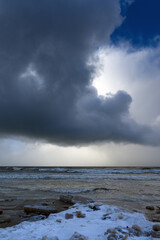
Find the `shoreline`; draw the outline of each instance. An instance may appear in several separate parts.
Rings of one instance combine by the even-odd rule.
[[[40,200],[27,200],[19,205],[19,210],[16,208],[11,210],[11,202],[13,207],[14,200],[6,201],[4,205],[10,204],[7,211],[15,211],[17,214],[21,209],[24,203],[30,204],[34,204],[39,207],[40,201],[43,205],[45,207],[52,203],[57,211],[53,214],[49,214],[45,217],[34,220],[28,218],[28,220],[17,225],[10,222],[9,228],[0,228],[1,239],[4,240],[18,239],[27,240],[52,240],[91,240],[115,240],[120,239],[124,240],[135,239],[147,240],[160,238],[160,224],[151,222],[146,219],[142,213],[128,211],[128,210],[114,206],[96,202],[76,196],[77,197],[62,195],[59,200],[45,200],[45,202]],[[34,213],[31,217],[41,216]],[[152,209],[148,209],[148,211],[153,211]],[[26,205],[30,207],[34,205]]]
[[[14,226],[25,221],[32,221],[32,222],[40,220],[45,219],[51,214],[49,213],[58,213],[66,210],[73,206],[73,205],[78,203],[82,204],[86,204],[90,203],[95,202],[94,200],[90,199],[77,195],[71,196],[73,195],[69,195],[65,194],[67,195],[62,195],[57,199],[24,199],[26,200],[18,199],[5,199],[0,201],[0,228],[4,228]],[[124,210],[125,211],[135,212],[142,213],[145,217],[145,218],[151,222],[160,222],[160,206],[154,205],[148,205],[143,209],[139,210],[135,209],[124,208],[124,207],[119,205],[119,204],[116,205],[112,203],[107,203],[108,207],[109,206],[114,207],[114,206]],[[25,206],[30,206],[32,209],[34,205],[35,207],[40,208],[38,212],[38,210],[33,210],[33,209],[29,212],[25,211]],[[47,208],[48,209],[53,209],[53,212],[48,212]],[[106,204],[106,203],[102,203],[102,204]]]
[[[52,211],[50,212],[49,213],[47,209],[53,209],[53,213],[58,213],[66,210],[70,207],[74,205],[76,203],[86,204],[89,202],[93,202],[93,201],[80,196],[73,196],[63,195],[58,199],[28,199],[24,200],[18,199],[5,199],[0,201],[0,228],[4,228],[13,226],[25,221],[36,221],[40,220],[45,219],[49,216]],[[26,206],[36,206],[42,209],[36,210],[31,210],[31,212],[28,212],[25,210]]]

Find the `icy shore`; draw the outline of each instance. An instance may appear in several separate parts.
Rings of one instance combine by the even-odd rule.
[[[67,210],[56,214],[51,214],[47,219],[34,222],[23,222],[20,224],[10,227],[4,229],[0,229],[0,239],[3,240],[70,240],[99,240],[134,239],[141,240],[158,239],[154,237],[159,235],[160,231],[155,231],[151,228],[156,224],[145,219],[144,215],[140,213],[134,212],[130,212],[118,207],[108,205],[100,204],[90,203],[85,205],[81,204],[76,204]]]

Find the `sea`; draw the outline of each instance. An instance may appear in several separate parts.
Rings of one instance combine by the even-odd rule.
[[[27,200],[30,199],[58,199],[60,195],[66,194],[69,195],[76,195],[104,203],[118,206],[133,210],[141,211],[147,205],[160,205],[160,168],[152,167],[154,168],[144,167],[0,167],[0,201],[15,199]]]

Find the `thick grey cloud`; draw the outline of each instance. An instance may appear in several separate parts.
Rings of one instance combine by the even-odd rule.
[[[129,116],[129,107],[131,102],[131,98],[126,92],[120,91],[114,95],[106,97],[99,97],[95,88],[91,86],[93,75],[96,73],[94,67],[88,64],[89,59],[94,56],[96,49],[104,46],[108,43],[110,35],[121,23],[119,0],[29,0],[25,1],[19,0],[0,0],[0,7],[0,112],[0,129],[1,135],[15,135],[31,137],[41,139],[59,144],[85,144],[96,141],[106,141],[144,143],[151,143],[148,137],[152,130],[149,127],[136,124]]]

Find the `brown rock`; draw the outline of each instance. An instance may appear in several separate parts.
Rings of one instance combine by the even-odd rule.
[[[107,229],[107,231],[103,234],[106,235],[109,233],[116,234],[117,232],[117,230],[115,229]]]
[[[45,236],[43,236],[41,240],[59,240],[57,236],[52,237],[52,238]]]
[[[90,204],[89,207],[91,209],[95,211],[98,210],[100,210],[100,207],[99,206],[94,204]]]
[[[127,240],[129,236],[130,235],[126,234],[124,235],[126,236],[122,237],[122,240]]]
[[[24,208],[24,210],[27,214],[32,213],[40,214],[44,215],[48,215],[52,213],[56,213],[57,211],[54,207],[50,206],[36,205],[25,205]]]
[[[148,210],[152,210],[151,211],[155,210],[154,206],[146,206],[147,211]]]
[[[66,213],[65,215],[65,219],[73,219],[73,214]]]
[[[6,202],[12,202],[14,200],[12,198],[8,198],[8,199],[3,200]]]
[[[117,234],[110,234],[107,238],[107,240],[117,240],[118,239],[116,235]]]
[[[139,226],[135,224],[135,225],[132,226],[132,230],[133,229],[138,232],[141,232],[142,231],[140,227]]]
[[[50,205],[46,202],[42,203],[43,206],[47,206]]]
[[[69,195],[60,195],[59,199],[60,201],[66,203],[71,204],[75,203],[73,201],[73,196]]]
[[[7,223],[11,221],[11,216],[9,215],[1,215],[0,218],[0,223]]]
[[[71,236],[72,237],[68,240],[87,240],[88,238],[87,237],[76,232]]]
[[[158,216],[152,218],[153,223],[154,222],[160,222],[160,217],[159,216],[157,217]]]
[[[123,219],[123,215],[121,213],[118,217],[119,219]]]
[[[155,238],[160,238],[160,233],[158,232],[156,232],[152,231],[151,234],[152,237]]]
[[[83,213],[80,211],[76,211],[76,217],[79,218],[85,218],[85,214],[81,214]]]
[[[46,240],[47,238],[47,236],[43,236],[41,240]]]
[[[152,226],[152,229],[155,231],[160,231],[160,224],[156,224]]]

